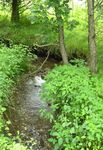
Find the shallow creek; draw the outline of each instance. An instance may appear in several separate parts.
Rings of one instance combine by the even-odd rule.
[[[49,137],[48,132],[50,128],[50,123],[40,116],[40,109],[45,108],[46,108],[48,112],[48,105],[41,101],[40,96],[40,87],[35,87],[34,78],[30,78],[28,79],[17,87],[15,93],[15,98],[14,105],[13,109],[9,109],[9,116],[12,123],[12,125],[14,132],[19,131],[20,131],[21,138],[22,138],[24,142],[28,147],[28,148],[31,146],[33,150],[49,150],[51,149],[49,143],[48,144],[48,139]]]
[[[50,130],[51,126],[49,122],[40,116],[40,109],[45,108],[46,108],[48,112],[49,108],[49,106],[40,99],[40,94],[41,88],[39,87],[35,87],[35,85],[34,81],[35,75],[34,77],[30,77],[22,80],[22,78],[20,82],[17,86],[14,91],[13,100],[11,100],[13,104],[13,107],[10,107],[8,110],[7,114],[10,119],[12,123],[12,129],[11,129],[14,134],[18,131],[20,132],[20,135],[22,140],[28,147],[29,148],[31,147],[32,150],[50,150],[52,149],[48,141],[49,135],[48,131]],[[52,66],[50,62],[49,62],[51,66],[48,67],[51,68],[53,67],[55,63],[52,63]],[[47,65],[46,63],[44,67],[47,69]]]

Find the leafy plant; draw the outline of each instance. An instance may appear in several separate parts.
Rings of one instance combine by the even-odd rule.
[[[7,106],[9,101],[9,97],[11,93],[11,89],[14,84],[14,82],[18,75],[19,75],[28,68],[28,64],[31,59],[32,58],[30,54],[27,54],[27,50],[21,45],[17,46],[15,45],[9,48],[3,45],[0,45],[0,150],[26,150],[26,146],[25,148],[21,143],[17,143],[16,144],[15,139],[11,138],[13,137],[8,137],[8,134],[7,136],[5,132],[4,134],[5,128],[5,126],[7,130],[7,125],[4,119],[3,118],[3,114],[6,109],[5,110],[5,106]]]
[[[90,73],[89,69],[82,65],[79,66],[75,65],[74,66],[70,65],[68,65],[56,67],[46,76],[46,82],[43,87],[42,92],[42,96],[44,100],[48,103],[51,103],[50,110],[49,112],[43,110],[43,114],[52,122],[53,126],[50,132],[51,138],[48,140],[54,145],[53,149],[56,150],[89,150],[102,150],[103,144],[103,99],[100,98],[98,94],[99,89],[99,85],[96,77],[93,77]]]

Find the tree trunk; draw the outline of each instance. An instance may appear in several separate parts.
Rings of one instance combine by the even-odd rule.
[[[17,23],[19,22],[19,2],[21,1],[17,0],[12,0],[12,8],[11,21]]]
[[[60,8],[59,10],[60,6],[60,1],[58,0],[56,2],[57,5],[55,7],[55,13],[57,21],[58,27],[58,38],[60,51],[62,58],[64,64],[68,64],[68,57],[66,51],[64,39],[64,23],[62,17],[60,13]]]
[[[59,36],[59,41],[60,51],[62,58],[64,64],[68,64],[68,58],[65,47],[64,38],[64,26],[63,25],[59,25],[58,28],[59,32],[58,30],[59,34],[58,32]]]
[[[91,73],[96,73],[96,49],[95,34],[95,29],[94,14],[94,0],[87,0],[88,6],[88,45],[90,52],[90,70],[93,72]]]

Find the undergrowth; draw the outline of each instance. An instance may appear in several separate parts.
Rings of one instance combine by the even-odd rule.
[[[21,22],[17,24],[12,24],[6,17],[5,19],[3,15],[1,18],[0,16],[0,38],[3,39],[1,38],[7,39],[13,41],[14,44],[22,44],[30,46],[32,46],[36,44],[42,45],[45,44],[56,43],[57,41],[56,36],[57,36],[55,32],[53,30],[52,32],[51,26],[48,25],[47,24],[45,29],[45,24],[41,23],[43,24],[31,24],[30,20],[24,19],[25,22],[21,21]]]
[[[44,110],[42,110],[42,115],[43,115],[50,120],[53,125],[51,130],[50,133],[51,139],[50,137],[49,142],[51,142],[53,146],[53,150],[102,150],[103,146],[103,99],[101,98],[99,90],[100,90],[100,85],[96,77],[91,75],[91,74],[88,68],[83,65],[83,63],[75,63],[77,64],[73,66],[71,65],[67,65],[55,67],[46,77],[46,81],[43,87],[42,92],[42,97],[46,102],[50,104],[50,111],[48,112]]]
[[[17,138],[14,138],[8,134],[7,135],[8,126],[7,124],[8,122],[4,120],[3,115],[3,114],[5,111],[8,104],[10,103],[9,98],[12,93],[11,90],[14,85],[15,82],[17,77],[25,70],[27,70],[28,65],[30,60],[30,56],[31,55],[27,54],[27,50],[21,45],[17,46],[15,45],[9,48],[1,44],[0,47],[0,150],[26,150],[26,147],[19,143],[16,143],[15,140]]]
[[[18,24],[12,24],[7,17],[4,14],[0,16],[0,39],[4,39],[12,41],[15,44],[23,44],[28,46],[32,46],[36,44],[40,45],[51,44],[58,44],[58,40],[57,31],[54,29],[52,24],[43,22],[31,24],[30,20],[24,16],[21,17],[21,22]],[[82,10],[78,9],[78,14],[77,11],[70,15],[70,18],[68,18],[68,23],[69,24],[65,25],[65,37],[66,49],[69,57],[71,57],[72,54],[76,54],[78,59],[79,58],[83,57],[82,56],[81,54],[88,58],[89,54],[88,47],[88,30],[86,10]],[[102,26],[101,22],[96,22],[96,35],[97,55],[97,68],[98,72],[102,74],[103,58],[102,52],[103,48],[102,39],[103,35],[101,31],[103,27]],[[75,20],[78,22],[75,26],[71,23],[74,22],[71,20]],[[82,12],[82,16],[81,14]]]

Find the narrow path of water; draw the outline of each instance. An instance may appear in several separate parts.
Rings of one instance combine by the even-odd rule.
[[[50,123],[48,122],[44,119],[40,117],[40,113],[39,110],[44,107],[48,109],[48,108],[47,104],[43,103],[40,99],[40,87],[35,87],[34,84],[34,78],[31,78],[29,79],[17,87],[15,94],[15,102],[13,110],[10,113],[10,117],[15,131],[19,130],[22,137],[25,142],[28,146],[29,147],[32,143],[33,140],[34,145],[32,149],[37,150],[50,150],[50,146],[48,142],[48,131],[50,128]]]
[[[31,145],[32,149],[33,150],[50,150],[52,149],[48,141],[49,136],[48,132],[50,128],[50,123],[43,118],[40,117],[39,109],[46,107],[48,112],[48,108],[47,104],[43,103],[40,98],[40,87],[35,87],[34,80],[35,76],[33,77],[28,78],[25,80],[21,80],[20,84],[16,87],[13,98],[14,100],[14,106],[12,110],[10,107],[9,112],[9,116],[11,121],[13,125],[14,130],[16,131],[20,130],[20,134],[25,144],[28,145],[28,149]],[[50,61],[49,64],[53,67],[54,65],[54,63],[51,65]],[[47,65],[46,63],[46,67],[47,69]],[[34,143],[34,147],[33,145]]]

